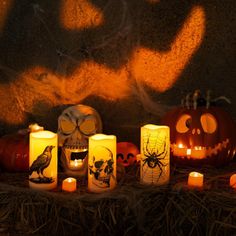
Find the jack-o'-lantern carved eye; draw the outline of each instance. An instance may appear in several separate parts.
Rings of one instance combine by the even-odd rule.
[[[213,115],[209,113],[206,113],[200,116],[202,117],[200,119],[202,127],[205,133],[209,133],[210,134],[215,132],[217,128],[217,123],[216,119]]]
[[[178,121],[176,125],[176,130],[180,133],[186,133],[189,129],[191,125],[192,121],[192,119],[190,115],[186,114],[185,114],[181,116]]]

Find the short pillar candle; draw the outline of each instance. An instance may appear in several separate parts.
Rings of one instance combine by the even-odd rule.
[[[141,183],[147,184],[160,185],[169,183],[170,169],[170,130],[168,126],[163,126],[148,124],[141,127],[141,150],[140,173],[140,179]]]
[[[116,186],[116,136],[112,135],[98,134],[89,137],[88,165],[88,191],[98,193],[114,189]]]
[[[193,187],[202,188],[203,186],[204,175],[198,172],[190,172],[188,178],[188,186]]]
[[[75,178],[70,177],[65,179],[64,179],[62,183],[62,189],[63,191],[72,192],[76,191],[76,188],[77,182]]]
[[[55,188],[57,185],[57,162],[58,164],[57,155],[57,134],[50,131],[42,130],[44,131],[32,132],[30,133],[29,152],[29,184],[30,188],[33,188],[43,190],[49,190]]]

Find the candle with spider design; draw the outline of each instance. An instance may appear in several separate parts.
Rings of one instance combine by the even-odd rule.
[[[169,182],[170,168],[170,131],[168,126],[163,126],[148,124],[141,127],[141,151],[140,174],[140,179],[141,183],[147,184],[160,185],[165,184]]]
[[[111,190],[115,188],[116,184],[116,136],[112,135],[98,134],[89,137],[88,167],[88,189],[90,192],[94,192],[98,193]]]

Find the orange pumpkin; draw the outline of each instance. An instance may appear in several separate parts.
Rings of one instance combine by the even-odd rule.
[[[124,167],[128,167],[133,165],[137,163],[136,155],[139,154],[139,150],[136,145],[130,142],[118,142],[117,145],[117,162],[122,164]]]
[[[234,157],[236,149],[236,125],[230,115],[221,108],[212,106],[208,108],[205,106],[198,106],[196,107],[178,107],[170,111],[163,119],[162,123],[169,126],[170,128],[171,153],[173,162],[179,164],[195,166],[207,165],[218,166],[224,165],[230,162]]]
[[[8,171],[13,172],[20,172],[27,171],[29,167],[29,136],[28,132],[22,133],[18,132],[18,133],[9,134],[4,136],[0,138],[0,163],[3,168]]]

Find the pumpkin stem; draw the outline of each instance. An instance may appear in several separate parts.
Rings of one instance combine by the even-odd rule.
[[[211,90],[207,90],[205,98],[204,95],[203,97],[200,90],[198,89],[197,89],[193,92],[195,93],[188,93],[185,98],[181,100],[181,105],[186,108],[189,109],[192,107],[195,111],[196,110],[198,106],[206,106],[206,108],[208,108],[212,105],[216,105],[217,102],[221,100],[222,100],[228,103],[228,104],[232,104],[231,103],[230,99],[224,96],[220,96],[214,99],[212,99],[212,92]]]
[[[206,108],[209,108],[211,103],[211,92],[212,94],[211,90],[207,90],[206,99]]]
[[[229,104],[231,104],[231,100],[228,98],[224,96],[220,96],[211,101],[216,102],[222,100],[228,103]]]
[[[193,106],[196,111],[198,104],[198,100],[200,97],[200,90],[198,89],[194,91],[193,98]]]
[[[185,104],[188,109],[190,109],[191,103],[190,98],[191,94],[190,93],[186,95],[186,103]]]

